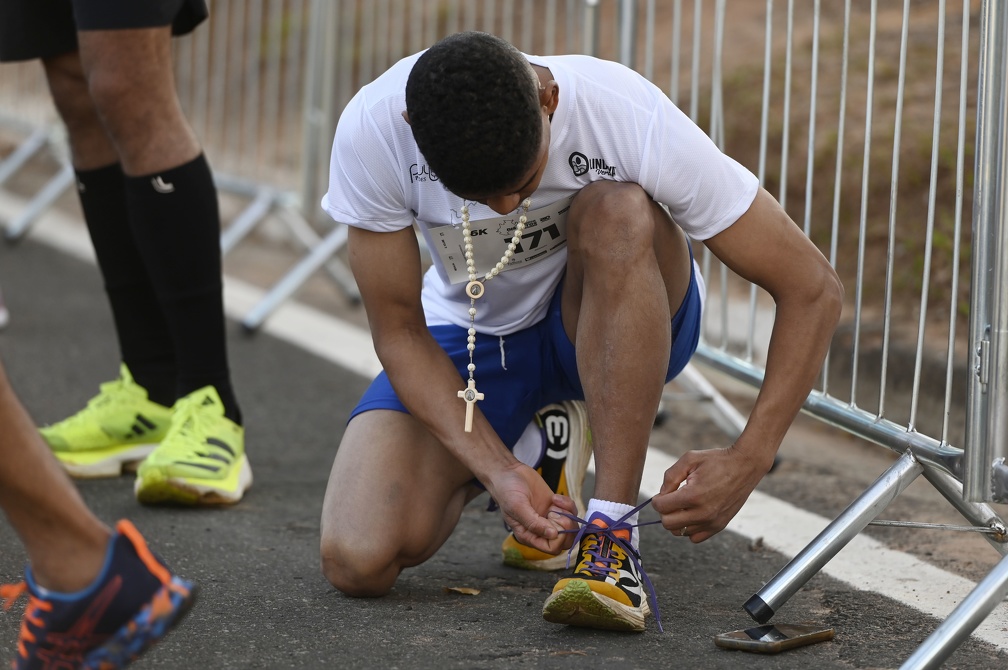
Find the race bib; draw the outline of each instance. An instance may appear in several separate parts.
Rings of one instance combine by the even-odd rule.
[[[566,220],[574,195],[539,209],[528,211],[526,224],[519,244],[505,271],[526,266],[546,258],[564,248],[567,241]],[[506,216],[470,221],[470,227],[477,278],[481,279],[500,261],[513,235],[518,222],[518,215],[510,214]],[[440,260],[451,283],[456,284],[469,281],[464,252],[462,226],[444,225],[429,229],[432,251]]]

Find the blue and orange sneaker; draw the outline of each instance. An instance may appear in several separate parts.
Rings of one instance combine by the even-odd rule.
[[[51,668],[115,669],[124,667],[167,634],[192,607],[196,591],[192,584],[173,575],[160,559],[153,554],[140,534],[129,521],[120,520],[111,541],[102,571],[92,584],[80,592],[69,594],[52,592],[35,583],[30,567],[26,569],[24,583],[0,586],[5,609],[10,607],[19,596],[27,592],[29,601],[24,614],[17,647],[17,655],[12,666],[16,670]]]
[[[648,595],[655,599],[654,589],[642,567],[639,553],[631,544],[632,525],[624,521],[642,508],[642,504],[620,519],[613,520],[598,512],[593,513],[587,521],[576,519],[582,525],[570,551],[579,550],[581,557],[571,576],[559,580],[544,604],[543,617],[549,622],[601,629],[639,632],[645,630],[645,618],[651,611],[648,602]],[[654,610],[659,630],[663,630],[656,605]]]

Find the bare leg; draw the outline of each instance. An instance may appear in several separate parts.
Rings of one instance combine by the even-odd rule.
[[[472,474],[444,448],[411,415],[389,410],[374,410],[358,415],[349,423],[335,458],[324,501],[321,524],[322,572],[336,588],[351,596],[381,596],[390,590],[402,569],[420,564],[436,552],[455,528],[464,505],[481,492],[471,482]]]
[[[585,391],[596,464],[595,498],[636,505],[649,437],[663,388],[671,344],[671,316],[678,308],[687,290],[690,274],[690,258],[685,236],[664,211],[637,185],[598,181],[584,189],[575,200],[568,219],[569,247],[568,267],[562,298],[564,328],[576,345],[578,368]]]
[[[78,52],[72,52],[44,60],[43,64],[51,94],[56,107],[67,128],[73,166],[78,170],[91,170],[119,162],[118,153],[109,138],[91,99]]]
[[[199,155],[201,148],[179,105],[173,77],[170,27],[159,28],[79,32],[81,62],[87,77],[89,93],[113,143],[127,175],[146,175],[184,164]]]
[[[102,566],[111,531],[92,514],[69,479],[40,437],[34,425],[11,388],[1,365],[0,367],[0,454],[0,505],[24,544],[38,583],[53,590],[68,592],[80,590],[92,582]]]

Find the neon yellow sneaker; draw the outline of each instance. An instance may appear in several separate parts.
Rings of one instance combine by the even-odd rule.
[[[120,379],[100,384],[100,393],[87,402],[87,406],[72,416],[52,425],[39,428],[42,436],[71,476],[81,478],[117,477],[126,469],[130,469],[152,452],[165,435],[170,424],[172,410],[149,400],[146,389],[135,383],[126,365],[120,364]]]
[[[584,517],[586,512],[582,496],[583,483],[592,452],[591,435],[583,401],[566,401],[561,403],[548,405],[537,412],[534,420],[540,425],[545,445],[543,458],[537,470],[554,492],[570,496],[576,503],[579,517]],[[541,571],[561,570],[567,566],[567,554],[552,555],[520,543],[510,532],[502,545],[503,564],[516,568]]]
[[[214,387],[208,386],[191,393],[175,402],[171,425],[161,444],[151,453],[138,470],[134,489],[138,501],[145,504],[172,503],[190,505],[208,505],[237,503],[252,483],[252,472],[245,453],[243,428],[224,416],[224,407]]]

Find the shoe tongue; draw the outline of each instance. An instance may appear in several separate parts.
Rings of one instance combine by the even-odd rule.
[[[191,406],[206,407],[223,407],[216,390],[211,386],[207,386],[192,392],[185,396],[182,400]]]
[[[609,528],[613,525],[614,521],[605,515],[599,512],[595,512],[588,518],[588,523],[603,528]],[[631,541],[631,529],[627,527],[621,527],[611,532],[611,534],[627,542]]]

